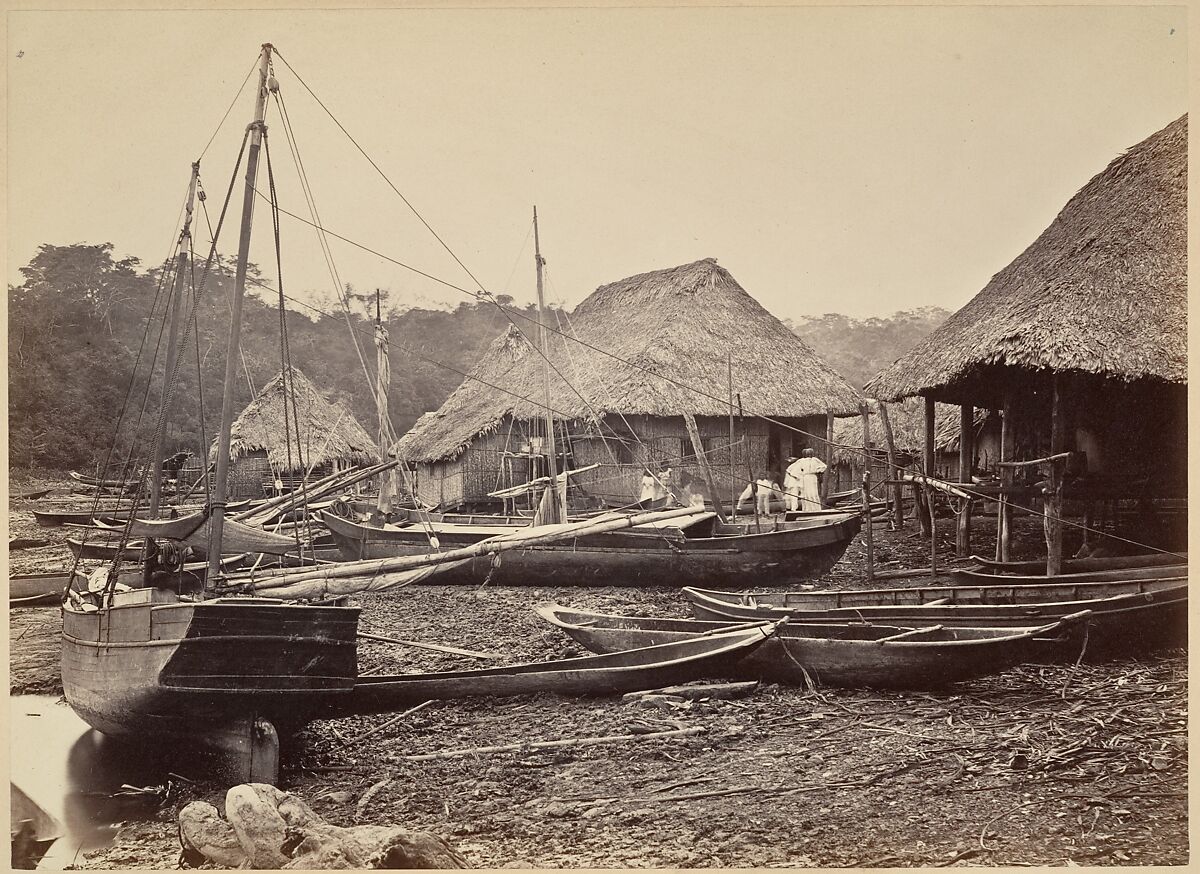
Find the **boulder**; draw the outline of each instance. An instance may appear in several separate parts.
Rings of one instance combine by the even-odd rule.
[[[196,801],[184,807],[179,816],[180,838],[186,861],[204,860],[221,867],[308,869],[383,868],[466,868],[466,862],[437,835],[388,825],[363,825],[343,827],[327,823],[299,797],[266,784],[251,783],[234,786],[227,792],[224,821],[212,805]]]

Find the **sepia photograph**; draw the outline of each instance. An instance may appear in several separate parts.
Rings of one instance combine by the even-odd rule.
[[[10,8],[5,14],[8,629],[11,868],[54,870],[429,868],[514,869],[902,868],[1188,866],[1188,10],[1185,6],[741,5],[378,6],[267,0],[260,8]]]

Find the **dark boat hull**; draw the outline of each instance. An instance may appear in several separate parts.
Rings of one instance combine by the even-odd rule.
[[[1058,626],[1035,628],[948,628],[921,634],[904,627],[853,623],[793,625],[785,622],[769,640],[735,665],[734,676],[804,686],[812,684],[852,688],[932,689],[989,675],[1041,656]],[[568,611],[557,607],[543,607],[536,612],[592,652],[604,653],[694,638],[735,627],[728,622],[620,616]],[[886,641],[880,639],[907,633],[909,638]]]
[[[354,687],[358,608],[334,606],[297,606],[257,599],[225,599],[183,604],[161,590],[147,589],[116,596],[115,607],[95,612],[64,609],[62,672],[64,694],[71,708],[90,725],[110,737],[140,742],[151,740],[237,753],[250,750],[252,727],[259,718],[270,721],[283,735],[301,727],[320,703]]]
[[[781,584],[804,581],[824,574],[840,559],[862,523],[858,516],[816,520],[809,526],[754,534],[714,537],[683,537],[678,530],[653,534],[624,532],[585,536],[570,541],[507,551],[496,560],[482,556],[437,574],[430,579],[439,583],[482,584],[485,580],[497,585],[583,585],[678,586],[681,579],[700,584],[739,587],[767,580]],[[395,531],[366,526],[326,515],[325,522],[346,560],[372,559],[429,554],[429,545],[421,529]],[[468,531],[451,531],[437,534],[443,549],[476,544],[487,535]]]
[[[359,678],[350,694],[330,701],[323,712],[326,717],[392,711],[429,700],[475,697],[497,697],[527,694],[552,694],[576,696],[603,696],[662,687],[704,678],[728,676],[735,664],[769,639],[774,626],[766,622],[710,636],[612,654],[468,671]]]

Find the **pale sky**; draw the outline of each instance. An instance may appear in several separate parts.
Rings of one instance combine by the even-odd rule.
[[[156,262],[168,254],[191,163],[204,148],[265,40],[272,43],[489,290],[529,301],[535,297],[530,215],[537,204],[551,300],[573,307],[601,283],[712,256],[780,318],[837,311],[861,318],[929,304],[956,310],[1037,237],[1072,195],[1113,158],[1186,111],[1186,10],[1179,7],[834,8],[69,12],[13,12],[8,17],[8,280],[13,283],[40,243],[113,242],[117,253]],[[278,78],[322,219],[335,232],[466,288],[471,283],[278,60]],[[387,287],[399,305],[454,305],[468,298],[335,240],[331,242],[340,277],[360,290]],[[283,217],[284,279],[289,294],[329,303],[332,287],[313,230]],[[214,222],[253,102],[248,85],[202,162]],[[267,121],[282,206],[307,215],[282,127],[273,109]],[[252,257],[274,278],[269,215],[259,202]],[[236,223],[222,237],[222,252],[236,249]]]

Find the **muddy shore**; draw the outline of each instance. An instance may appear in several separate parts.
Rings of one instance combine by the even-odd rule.
[[[394,823],[435,832],[477,867],[610,867],[1040,865],[1179,865],[1188,862],[1186,776],[1186,655],[1172,651],[1100,664],[1026,665],[943,692],[922,694],[761,686],[750,698],[660,705],[541,697],[433,703],[363,741],[357,738],[391,718],[385,715],[312,724],[285,762],[282,787],[302,794],[317,811],[334,823]],[[497,653],[506,663],[582,654],[572,642],[529,612],[534,604],[551,601],[605,611],[687,616],[686,603],[675,589],[584,588],[516,589],[416,586],[390,594],[361,597],[364,631]],[[175,817],[182,804],[199,797],[221,804],[226,787],[180,771],[189,781],[161,809],[123,823],[111,845],[76,859],[85,868],[174,867],[178,854]],[[58,608],[10,610],[11,692],[58,693]],[[478,666],[470,659],[362,641],[361,670],[418,671]],[[524,749],[415,761],[408,756],[535,741],[606,737],[679,728],[699,728],[698,734],[546,750]],[[909,531],[876,530],[878,563],[918,565],[928,547]],[[857,540],[826,582],[844,586],[861,581],[862,547]],[[51,549],[12,556],[19,571],[62,560]],[[30,536],[26,508],[14,505],[13,535]],[[980,552],[990,546],[985,523],[976,526]],[[62,529],[33,529],[40,537],[62,537]]]

